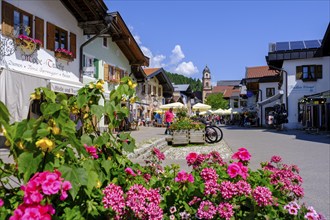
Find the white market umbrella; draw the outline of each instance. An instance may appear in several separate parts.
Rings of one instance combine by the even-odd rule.
[[[223,114],[225,110],[224,110],[220,108],[216,110],[212,113],[222,115]]]
[[[168,109],[173,108],[173,109],[182,108],[185,106],[183,104],[179,102],[174,102],[176,103],[171,103],[159,106],[161,107],[159,108],[164,110]]]
[[[199,115],[209,115],[213,114],[213,111],[212,110],[208,110],[206,111],[200,112]]]
[[[224,110],[223,114],[226,115],[231,115],[232,111],[232,108]]]
[[[202,111],[206,111],[211,109],[211,107],[212,106],[201,103],[198,103],[196,104],[192,107],[193,112],[194,111],[198,111],[196,110]]]

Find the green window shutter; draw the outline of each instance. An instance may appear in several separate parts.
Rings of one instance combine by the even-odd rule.
[[[98,59],[94,59],[95,72],[94,77],[94,78],[98,79],[99,77],[99,60]]]
[[[296,80],[298,80],[302,79],[302,66],[296,66]]]
[[[322,65],[316,65],[315,68],[315,75],[316,79],[322,79]]]

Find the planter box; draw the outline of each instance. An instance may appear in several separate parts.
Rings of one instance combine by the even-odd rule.
[[[189,144],[189,134],[188,130],[177,130],[179,131],[174,130],[172,134],[172,145],[184,145]]]
[[[70,55],[60,52],[55,52],[55,57],[59,59],[66,60],[68,62],[69,62],[73,61],[73,57]]]
[[[191,129],[189,132],[189,143],[194,143],[198,144],[203,143],[201,144],[205,143],[205,130],[195,130]]]

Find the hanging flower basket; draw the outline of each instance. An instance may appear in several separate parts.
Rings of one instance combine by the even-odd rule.
[[[22,51],[26,54],[31,54],[35,52],[37,50],[39,50],[42,45],[42,43],[40,40],[31,38],[31,37],[24,35],[19,35],[15,40],[16,45],[21,48]]]
[[[65,60],[69,62],[73,61],[73,56],[72,52],[69,51],[65,49],[60,48],[60,49],[55,50],[55,57],[59,59]]]

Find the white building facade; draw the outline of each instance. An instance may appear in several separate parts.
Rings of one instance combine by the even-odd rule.
[[[1,42],[0,69],[0,100],[6,104],[11,113],[11,122],[19,121],[27,117],[30,103],[29,97],[36,87],[48,87],[57,92],[62,92],[70,94],[75,94],[82,85],[79,81],[79,52],[76,48],[84,41],[83,34],[83,30],[78,27],[76,18],[70,13],[60,1],[20,1],[5,0],[0,2],[1,9],[1,30],[0,34]],[[21,44],[18,38],[24,36],[39,40],[42,44],[39,49],[34,45],[29,43]],[[63,48],[72,53],[69,60],[56,55],[55,51],[60,48]]]

